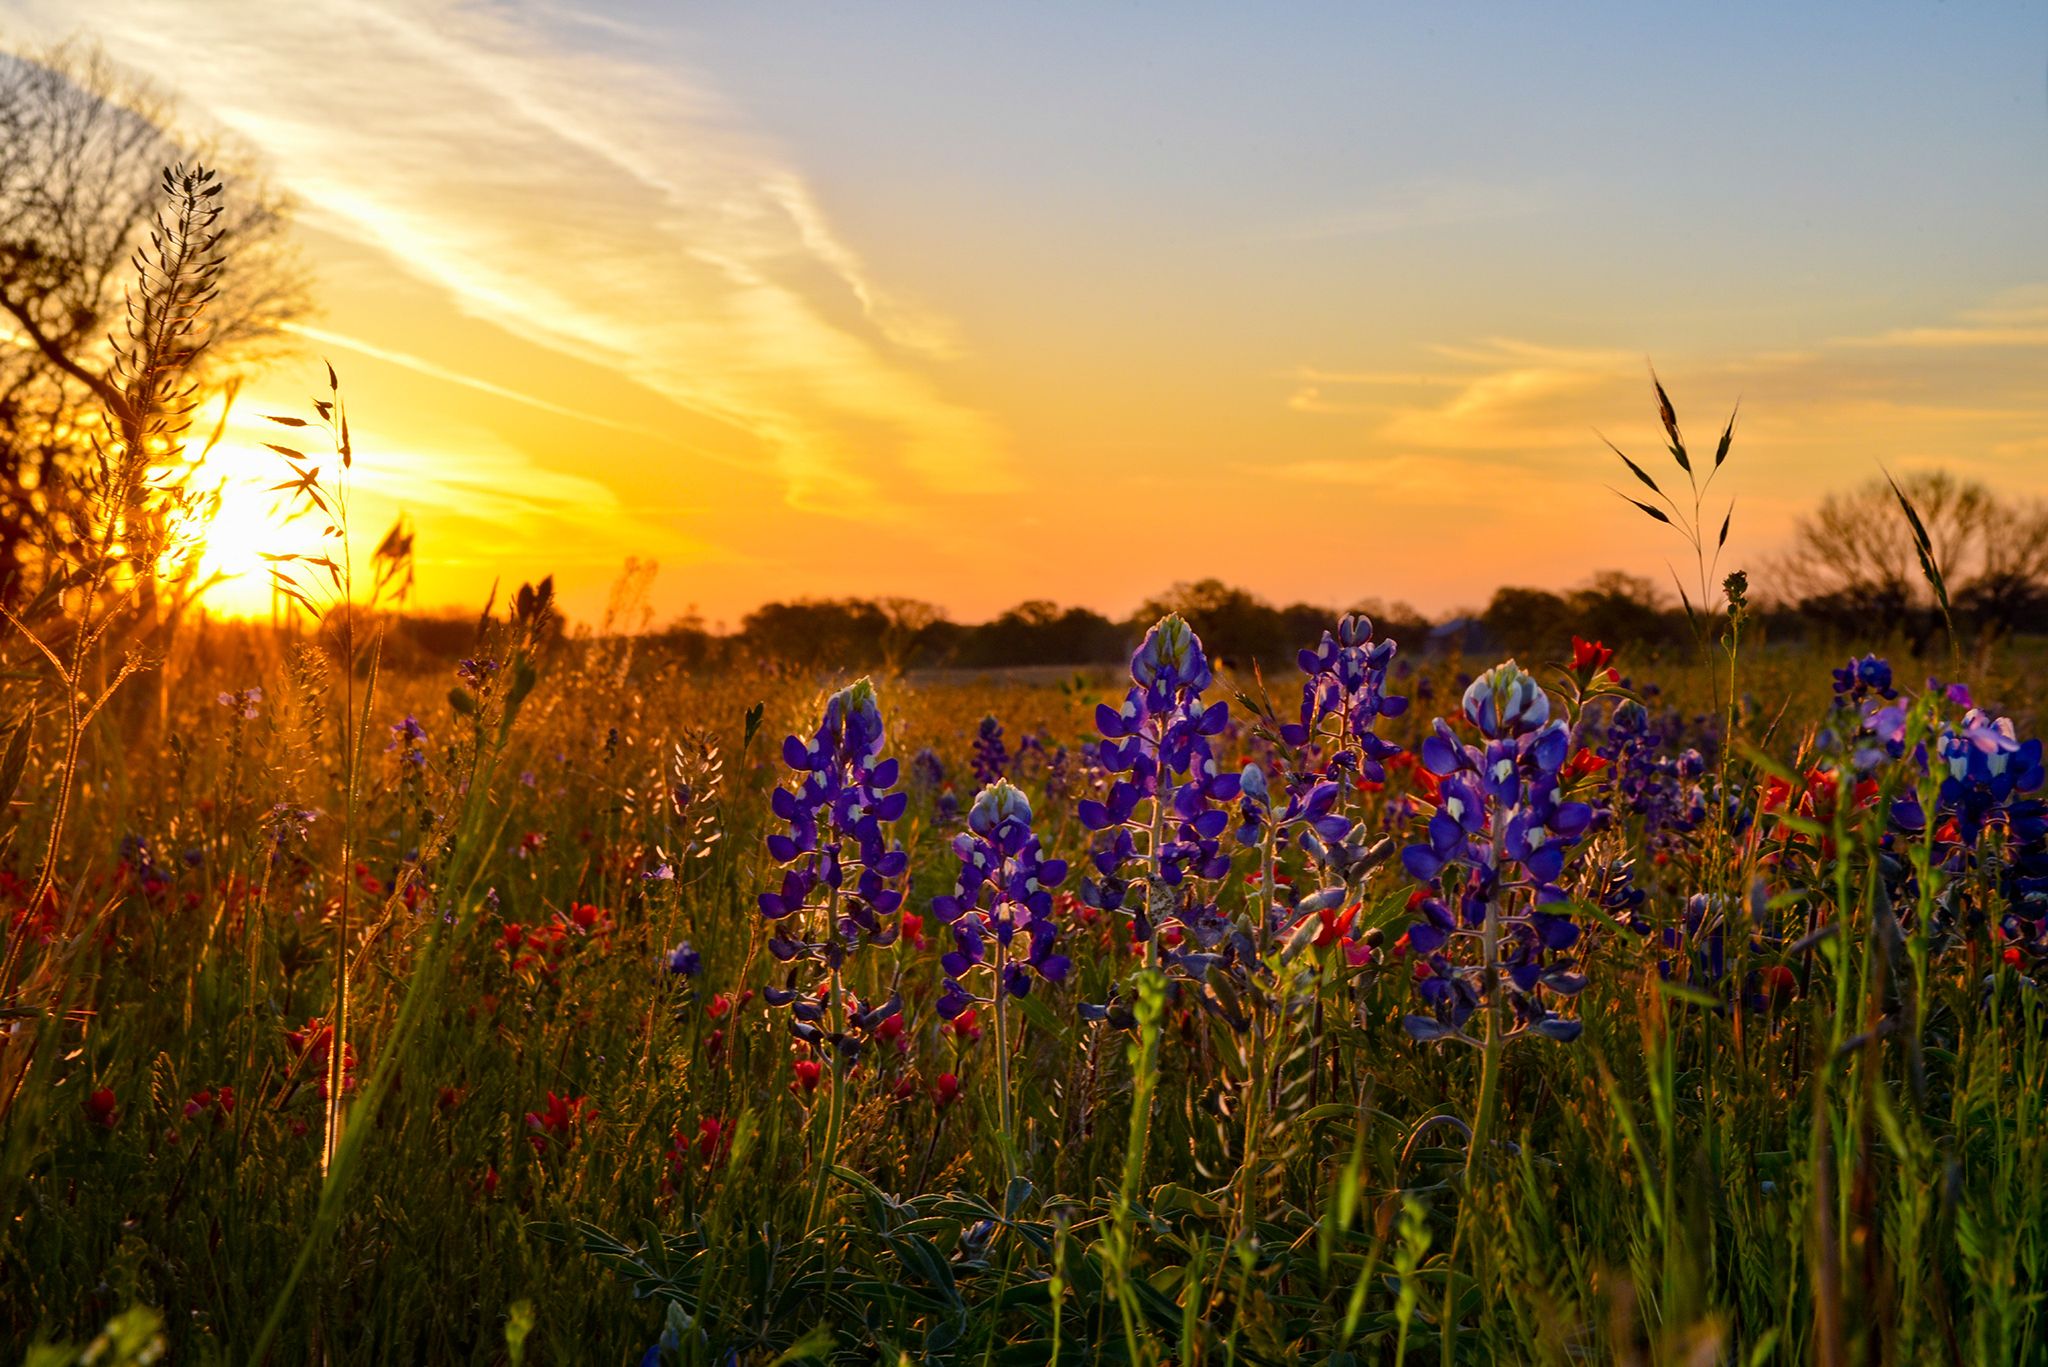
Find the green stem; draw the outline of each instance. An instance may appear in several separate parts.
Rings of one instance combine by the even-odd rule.
[[[806,1219],[806,1232],[815,1232],[823,1220],[832,1168],[836,1160],[843,1120],[845,1081],[844,1053],[837,1045],[845,1030],[845,1011],[841,968],[836,965],[831,969],[829,991],[829,1040],[832,1077],[826,1103],[826,1129],[814,1168],[813,1184]],[[836,945],[838,934],[839,890],[834,888],[828,907],[828,942]]]
[[[1010,1037],[1005,979],[1007,960],[1007,946],[999,939],[995,949],[994,968],[996,982],[994,1008],[997,1039],[996,1043],[999,1117],[1005,1166],[1006,1182],[1017,1176],[1016,1146],[1010,1066]]]

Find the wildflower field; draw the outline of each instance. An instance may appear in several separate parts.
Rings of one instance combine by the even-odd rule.
[[[315,640],[227,625],[109,706],[69,774],[42,732],[17,726],[6,756],[9,1016],[0,1318],[15,1357],[33,1340],[169,1345],[172,1361],[1090,1362],[2042,1361],[2048,1213],[2041,994],[2048,832],[2025,652],[1979,658],[1967,683],[1806,652],[1762,652],[1716,671],[1568,640],[1552,662],[1411,661],[1359,616],[1335,622],[1285,679],[1221,671],[1178,618],[1147,632],[1126,677],[1078,675],[1063,686],[820,680],[765,666],[699,678],[624,638],[554,636],[544,588],[483,621],[473,655],[446,671],[343,673]],[[71,814],[44,887],[36,858],[67,779]]]
[[[0,1358],[43,1366],[175,1363],[1068,1364],[2048,1364],[2048,804],[2042,744],[2048,514],[1938,476],[1823,505],[1836,527],[1882,526],[1906,574],[1804,595],[1868,633],[1773,636],[1760,582],[1720,564],[1734,513],[1720,485],[1736,425],[1693,452],[1653,377],[1666,454],[1621,461],[1627,500],[1683,553],[1678,609],[1627,603],[1668,638],[1535,631],[1513,659],[1466,631],[1406,641],[1362,611],[1331,612],[1282,654],[1224,650],[1223,612],[1148,611],[1126,623],[1034,599],[994,625],[1117,642],[1120,665],[862,670],[726,636],[715,657],[619,620],[568,622],[548,577],[493,593],[450,650],[407,636],[411,523],[370,542],[350,516],[359,452],[335,368],[307,409],[261,414],[278,501],[312,545],[262,554],[276,592],[269,622],[207,615],[204,542],[238,535],[188,459],[229,258],[247,242],[211,169],[163,168],[145,225],[109,237],[128,275],[90,368],[36,331],[62,421],[4,417],[55,451],[31,479],[9,474],[0,603]],[[836,602],[765,610],[801,645]],[[30,330],[62,313],[40,296],[8,309]],[[1992,548],[1964,575],[1957,526]],[[1371,582],[1372,565],[1330,564],[1329,582]],[[1508,609],[1558,595],[1503,588]]]

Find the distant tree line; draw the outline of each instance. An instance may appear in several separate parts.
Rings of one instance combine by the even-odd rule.
[[[691,614],[658,629],[634,630],[645,612],[608,611],[594,638],[638,637],[642,648],[695,669],[772,661],[802,669],[990,669],[1121,664],[1149,625],[1170,611],[1183,615],[1221,661],[1279,674],[1346,611],[1364,613],[1409,656],[1514,654],[1537,661],[1565,657],[1573,637],[1601,641],[1640,661],[1692,652],[1695,639],[1676,596],[1648,577],[1609,569],[1566,591],[1513,585],[1498,589],[1483,609],[1430,618],[1404,602],[1275,603],[1214,578],[1175,584],[1119,619],[1082,607],[1029,599],[981,623],[956,623],[931,603],[903,597],[806,599],[766,603],[746,615],[735,630],[718,630]],[[1939,645],[1944,627],[1889,483],[1831,497],[1797,527],[1791,551],[1752,574],[1752,621],[1762,640],[1881,647],[1891,638],[1918,652]],[[1980,486],[1934,473],[1900,481],[1930,531],[1959,634],[1970,640],[2048,632],[2048,516],[2039,504],[1996,500]],[[384,652],[395,668],[428,667],[468,652],[478,636],[474,613],[394,613]],[[652,566],[641,565],[632,599],[644,593]]]
[[[1848,492],[1832,494],[1797,524],[1791,548],[1774,568],[1778,591],[1793,613],[1819,629],[1841,635],[1871,634],[1873,627],[1894,629],[1921,649],[1944,631],[1939,606],[1919,561],[1911,533],[1893,486],[1881,477]],[[1973,639],[2048,632],[2048,502],[2000,496],[1983,484],[1936,469],[1900,477],[1898,484],[1925,526],[1959,633]]]

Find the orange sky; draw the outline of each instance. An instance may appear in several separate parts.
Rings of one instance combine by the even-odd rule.
[[[1820,493],[1892,468],[1948,463],[2011,491],[2048,492],[2048,186],[2039,59],[2048,19],[2022,5],[1943,18],[1878,7],[1853,26],[1756,10],[1660,21],[1607,5],[1520,33],[1476,7],[1424,24],[1396,14],[1306,8],[1283,30],[1207,7],[1068,12],[1060,23],[904,6],[581,10],[557,4],[0,0],[17,43],[86,35],[258,150],[297,198],[321,304],[291,358],[252,380],[215,464],[232,483],[214,562],[242,576],[215,595],[225,610],[267,604],[254,554],[290,540],[267,517],[263,412],[304,412],[332,359],[351,404],[363,548],[404,508],[418,523],[422,598],[474,607],[492,582],[555,573],[572,612],[595,617],[628,554],[658,560],[657,617],[695,605],[716,622],[778,595],[910,594],[972,619],[1037,596],[1122,612],[1172,580],[1216,574],[1282,600],[1407,599],[1432,612],[1480,602],[1501,582],[1568,584],[1609,565],[1661,575],[1670,542],[1605,490],[1617,472],[1595,429],[1646,460],[1658,452],[1644,362],[1654,357],[1695,443],[1706,447],[1739,397],[1734,562],[1759,564]]]

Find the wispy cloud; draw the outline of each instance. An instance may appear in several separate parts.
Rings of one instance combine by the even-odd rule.
[[[2048,283],[2010,288],[1984,304],[1959,311],[1954,318],[1936,323],[1890,328],[1873,335],[1839,337],[1835,344],[1850,349],[1938,351],[1965,350],[2035,350],[2048,348]]]
[[[659,436],[650,429],[599,413],[578,409],[447,367],[406,351],[379,345],[310,324],[288,323],[284,330],[320,347],[345,350],[404,368],[418,375],[468,388],[483,394],[504,399],[559,416],[648,437]]]
[[[1931,325],[1842,338],[1808,349],[1675,357],[1662,369],[1696,447],[1712,442],[1729,405],[1742,401],[1732,488],[1742,491],[1736,530],[1750,547],[1769,547],[1820,493],[1877,476],[1880,461],[1898,470],[1946,465],[2014,492],[2048,492],[2048,469],[2041,464],[2044,401],[2033,350],[2048,345],[2048,291],[2019,290]],[[1309,367],[1293,372],[1284,405],[1305,420],[1349,427],[1354,454],[1273,461],[1260,473],[1331,490],[1370,489],[1381,508],[1458,509],[1460,526],[1491,525],[1480,509],[1547,507],[1566,490],[1595,490],[1617,470],[1596,426],[1660,472],[1670,467],[1650,401],[1644,357],[1614,348],[1559,346],[1509,337],[1421,348],[1440,364],[1419,370]],[[1645,536],[1616,501],[1589,535],[1585,555],[1627,558],[1613,538]]]
[[[1000,432],[985,416],[946,397],[929,366],[959,349],[949,327],[884,291],[832,225],[799,172],[707,83],[660,64],[573,50],[550,36],[563,17],[546,8],[484,6],[455,0],[315,0],[284,6],[248,0],[104,0],[93,7],[90,36],[262,151],[316,226],[373,246],[474,316],[627,378],[731,430],[733,455],[780,479],[789,501],[814,510],[872,518],[913,503],[915,493],[1000,482],[1007,468]],[[80,21],[70,0],[26,0],[27,31],[48,38],[68,36]]]

